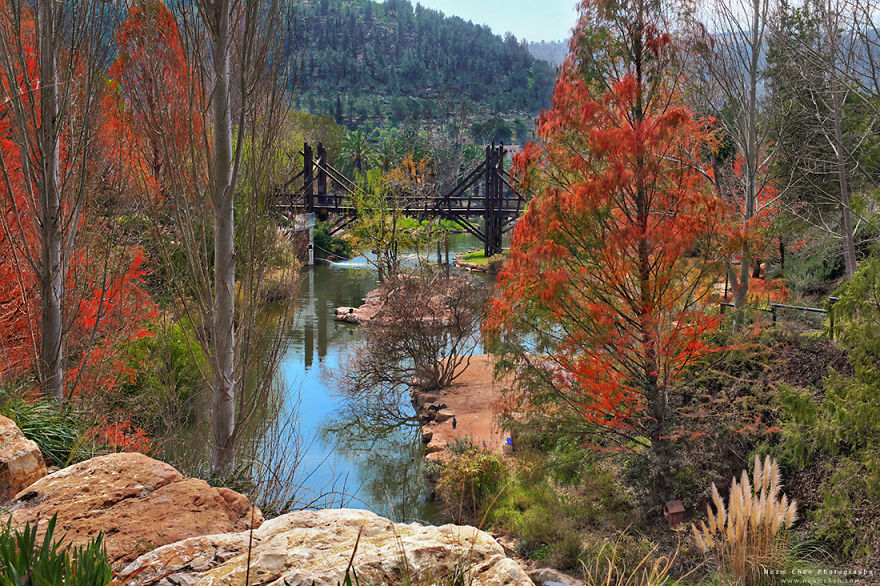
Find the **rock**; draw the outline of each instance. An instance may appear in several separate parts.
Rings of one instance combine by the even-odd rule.
[[[334,318],[337,321],[341,321],[349,323],[359,323],[359,315],[355,313],[355,308],[351,307],[344,306],[336,308]]]
[[[550,568],[542,568],[528,572],[529,576],[537,586],[584,586],[584,582],[580,580],[573,578],[554,569]]]
[[[371,321],[384,305],[387,294],[385,290],[380,288],[371,291],[365,296],[363,304],[359,307],[351,307],[345,306],[336,308],[334,318],[336,321],[340,321],[357,324],[363,324]]]
[[[440,443],[437,439],[433,437],[433,431],[432,433],[432,438],[425,447],[424,452],[427,455],[444,452],[445,448],[445,443]]]
[[[247,498],[229,489],[212,487],[202,480],[186,478],[171,466],[138,453],[121,453],[97,457],[58,471],[38,481],[19,494],[9,507],[14,525],[38,522],[38,539],[53,514],[58,516],[56,534],[67,535],[66,541],[76,545],[84,544],[102,532],[108,556],[115,563],[128,562],[140,555],[162,545],[201,535],[247,530],[250,526],[251,508]],[[262,522],[262,514],[254,510],[254,526]]]
[[[361,584],[403,584],[404,556],[413,583],[432,577],[432,583],[463,568],[474,578],[470,584],[488,586],[513,585],[533,585],[532,581],[518,564],[505,556],[501,547],[487,534],[472,527],[451,525],[438,527],[415,524],[395,524],[368,511],[345,509],[293,512],[265,522],[256,531],[197,537],[164,546],[139,558],[123,570],[123,576],[132,576],[124,583],[134,586],[185,584],[189,586],[244,584],[247,568],[249,542],[252,536],[249,580],[251,584],[305,586],[336,586],[343,578],[360,532],[360,538],[352,565]]]
[[[454,413],[447,409],[439,409],[434,416],[434,420],[439,423],[447,421],[454,417]]]
[[[418,387],[412,387],[411,391],[413,398],[413,404],[416,409],[422,409],[431,404],[435,403],[438,399],[437,395],[423,391]]]
[[[26,488],[47,474],[47,470],[41,453],[37,445],[34,441],[27,439],[13,421],[0,415],[0,503],[11,499],[20,491]]]
[[[501,545],[507,555],[512,556],[516,554],[519,544],[519,540],[504,534],[493,534],[493,536],[497,542]]]
[[[431,442],[433,435],[433,431],[427,428],[422,428],[422,442],[427,444]]]

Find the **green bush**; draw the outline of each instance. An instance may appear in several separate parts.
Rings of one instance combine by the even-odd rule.
[[[313,230],[315,257],[333,260],[336,259],[350,259],[353,255],[352,247],[348,240],[329,234],[329,224],[322,222],[317,222]]]
[[[159,321],[151,325],[152,335],[135,340],[126,349],[128,365],[133,373],[132,377],[123,383],[117,397],[107,397],[114,403],[109,410],[117,409],[131,417],[134,423],[156,435],[186,425],[194,419],[196,403],[204,388],[204,375],[207,365],[192,325],[186,319],[168,324]]]
[[[778,449],[779,460],[785,466],[798,469],[819,463],[824,480],[820,504],[808,515],[815,524],[815,535],[840,553],[852,558],[880,553],[871,551],[871,545],[880,541],[880,451],[876,441],[880,434],[880,340],[876,333],[880,330],[880,255],[875,254],[863,262],[856,274],[838,292],[839,300],[834,307],[839,345],[844,349],[852,367],[852,373],[834,372],[824,380],[823,394],[789,387],[780,388],[779,399],[782,410],[783,439]]]
[[[479,522],[491,508],[500,493],[504,488],[509,476],[505,463],[499,455],[472,446],[465,448],[460,448],[453,452],[453,457],[443,465],[437,485],[438,492],[451,513],[457,521]]]
[[[496,273],[500,271],[503,266],[505,261],[507,257],[503,254],[495,254],[487,259],[487,266],[489,272]]]
[[[84,547],[61,546],[54,540],[55,516],[49,522],[44,536],[40,542],[37,538],[37,526],[26,525],[20,529],[12,529],[10,521],[0,535],[0,586],[104,586],[113,582],[113,570],[104,550],[101,534]]]
[[[0,392],[0,413],[14,421],[26,438],[35,441],[48,464],[61,467],[87,459],[93,455],[94,447],[86,434],[89,424],[84,415],[69,407],[60,408],[55,402],[44,400],[30,401],[5,390]]]

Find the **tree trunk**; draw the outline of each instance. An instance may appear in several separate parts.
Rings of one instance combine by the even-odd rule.
[[[61,198],[59,183],[60,151],[59,146],[57,68],[55,53],[56,8],[53,0],[40,0],[38,10],[39,44],[40,111],[39,144],[41,169],[39,191],[40,203],[41,257],[39,273],[40,289],[41,325],[40,373],[42,392],[45,396],[59,402],[63,402],[63,362],[62,341],[63,325],[62,302],[64,280],[62,263]]]
[[[778,241],[778,246],[780,261],[780,268],[784,277],[785,261],[785,256],[786,250],[784,238],[780,237]]]
[[[839,49],[837,41],[837,24],[833,17],[833,11],[826,6],[825,22],[827,41],[830,45],[830,54],[834,62],[830,70],[830,86],[833,130],[832,143],[837,170],[839,189],[841,220],[841,231],[846,275],[848,279],[856,272],[857,264],[854,242],[854,231],[850,207],[851,197],[848,182],[842,125],[844,116],[841,83],[838,77],[837,68],[837,60],[839,56]]]
[[[755,216],[757,204],[759,152],[757,123],[758,109],[757,90],[760,72],[759,58],[761,53],[762,34],[761,19],[761,0],[752,0],[751,27],[749,39],[751,50],[748,74],[748,88],[747,103],[743,155],[745,166],[746,191],[744,204],[743,227],[748,230],[750,220]],[[741,309],[747,303],[751,276],[758,276],[751,271],[753,259],[750,241],[748,235],[742,253],[739,277],[734,290],[734,304],[737,309],[734,323],[739,324],[744,323],[745,317]]]
[[[232,128],[230,104],[230,13],[228,1],[218,1],[214,7],[212,34],[212,46],[215,84],[212,99],[214,164],[213,202],[214,206],[214,275],[215,279],[213,327],[213,339],[215,354],[213,400],[214,470],[227,467],[234,458],[235,402],[236,387],[235,374],[235,335],[234,330],[236,261],[234,252],[234,187],[232,183]]]
[[[835,158],[839,184],[841,219],[841,231],[846,275],[848,279],[856,272],[857,264],[854,242],[854,232],[850,205],[851,201],[846,168],[846,163],[843,151],[842,122],[840,98],[836,91],[833,90]]]

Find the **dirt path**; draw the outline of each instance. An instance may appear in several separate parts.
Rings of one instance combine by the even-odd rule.
[[[451,387],[440,391],[415,397],[416,406],[423,415],[423,437],[427,443],[426,460],[443,460],[449,456],[445,446],[459,440],[469,440],[472,444],[493,451],[502,451],[506,443],[506,435],[497,422],[501,398],[502,383],[494,380],[494,361],[489,355],[477,355],[471,358],[470,365]]]

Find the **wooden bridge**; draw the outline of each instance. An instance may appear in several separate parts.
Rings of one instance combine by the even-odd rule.
[[[493,143],[485,149],[485,159],[464,175],[457,185],[444,194],[437,193],[408,195],[397,201],[398,212],[419,219],[438,217],[450,220],[483,242],[486,257],[502,252],[502,235],[510,230],[529,202],[512,184],[509,173],[504,168],[504,147]],[[318,219],[332,221],[331,234],[339,231],[357,217],[356,195],[361,188],[328,162],[326,150],[320,142],[315,150],[307,143],[302,150],[303,168],[284,187],[277,203],[280,212],[315,213]]]

